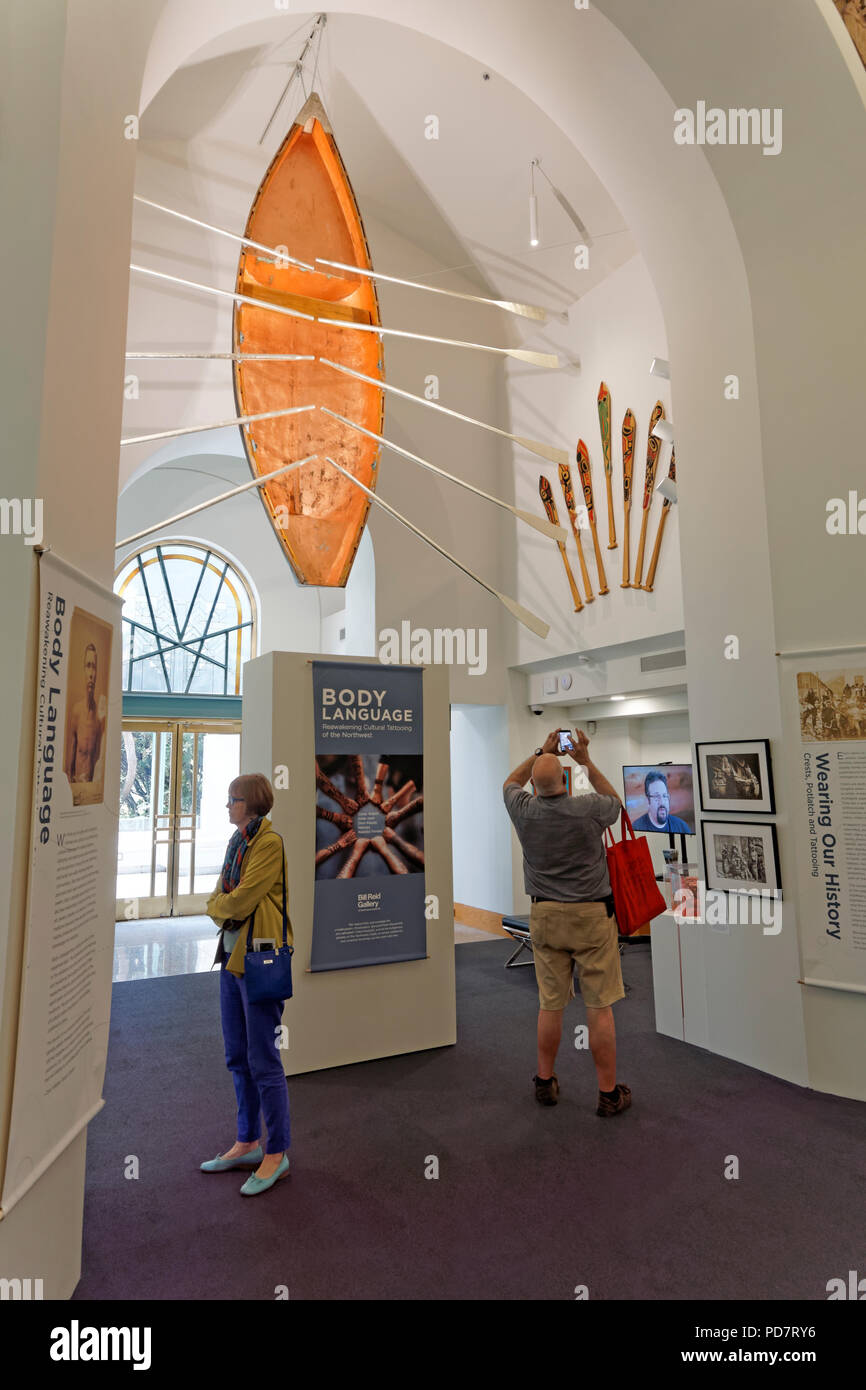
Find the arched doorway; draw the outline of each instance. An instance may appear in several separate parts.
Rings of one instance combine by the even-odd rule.
[[[115,590],[123,599],[123,716],[116,903],[117,919],[187,915],[202,912],[220,868],[226,842],[225,790],[239,769],[242,666],[257,653],[258,614],[251,587],[232,561],[214,548],[186,541],[162,541],[147,545],[125,559],[116,575]]]

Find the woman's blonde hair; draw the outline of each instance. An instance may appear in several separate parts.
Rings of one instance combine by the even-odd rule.
[[[240,797],[245,801],[248,811],[254,816],[266,816],[274,804],[274,795],[271,783],[263,774],[254,774],[243,774],[231,781],[228,794]]]

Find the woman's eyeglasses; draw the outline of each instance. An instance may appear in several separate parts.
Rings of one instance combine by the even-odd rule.
[[[243,802],[245,798],[230,796],[229,795],[227,804],[231,805],[232,804]]]

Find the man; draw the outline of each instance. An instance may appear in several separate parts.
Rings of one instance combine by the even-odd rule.
[[[832,738],[838,735],[838,729],[835,705],[830,692],[826,691],[822,704],[822,733],[825,738]]]
[[[739,849],[736,844],[731,847],[729,857],[729,878],[740,880],[745,880],[746,876],[746,867]]]
[[[92,782],[97,765],[100,759],[106,720],[97,709],[95,694],[97,675],[97,648],[91,643],[86,646],[84,656],[85,696],[73,706],[67,726],[65,772],[71,783]]]
[[[722,766],[716,763],[713,767],[711,781],[713,795],[718,798],[724,798],[727,794],[727,778]]]
[[[759,796],[759,784],[753,771],[743,759],[739,759],[735,765],[734,776],[737,795],[742,799]]]
[[[755,882],[761,883],[765,882],[765,875],[763,849],[759,840],[753,840],[750,849],[749,866],[751,877]]]
[[[594,792],[574,797],[568,796],[565,775],[556,755],[560,731],[556,731],[508,777],[503,787],[504,802],[522,845],[525,889],[531,898],[530,929],[539,995],[538,1042],[538,1072],[534,1079],[537,1102],[549,1106],[557,1104],[560,1087],[553,1068],[561,1038],[563,1009],[574,995],[573,968],[577,963],[581,993],[586,1007],[590,1048],[598,1076],[599,1092],[596,1113],[603,1118],[623,1112],[631,1104],[631,1088],[616,1082],[616,1044],[611,1004],[624,997],[616,928],[602,836],[605,827],[613,824],[621,813],[621,802],[614,788],[589,759],[587,736],[576,730],[570,757],[585,770]],[[530,776],[537,795],[523,789]]]
[[[651,831],[668,831],[672,833],[693,834],[693,828],[680,818],[670,814],[670,797],[666,776],[658,770],[653,770],[645,777],[644,788],[648,803],[648,811],[633,823],[634,830]]]
[[[814,689],[810,687],[807,691],[802,701],[803,719],[802,729],[804,734],[811,726],[811,731],[814,737],[816,730],[816,719],[818,711],[818,701]]]
[[[857,738],[859,733],[860,708],[858,694],[855,688],[846,685],[843,709],[842,733],[847,737]]]

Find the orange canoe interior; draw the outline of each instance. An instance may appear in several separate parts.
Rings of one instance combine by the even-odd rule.
[[[300,583],[332,587],[345,586],[369,510],[370,500],[324,460],[328,454],[368,487],[375,489],[379,445],[316,410],[242,427],[246,453],[256,477],[313,453],[317,460],[258,490]],[[366,239],[355,199],[321,103],[315,95],[308,100],[268,170],[251,209],[245,236],[312,265],[317,257],[372,269]],[[323,405],[377,433],[382,433],[384,393],[377,387],[348,377],[318,362],[236,362],[235,387],[239,412],[244,415],[303,405]],[[276,261],[251,247],[244,247],[239,262],[237,292],[307,313],[368,324],[380,323],[375,284],[368,278],[321,267],[314,273]],[[239,303],[234,313],[234,351],[242,353],[295,353],[327,358],[380,380],[384,377],[382,343],[375,334],[310,322]]]

